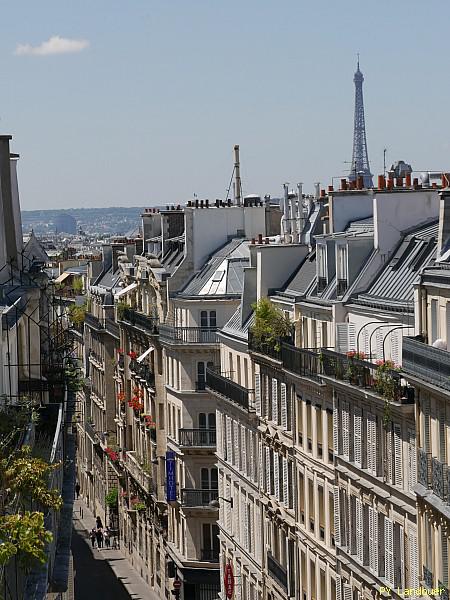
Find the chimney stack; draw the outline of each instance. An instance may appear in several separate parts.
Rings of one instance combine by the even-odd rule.
[[[386,184],[385,180],[385,176],[383,175],[378,175],[378,189],[381,189],[379,190],[385,189]]]
[[[14,210],[12,196],[11,167],[10,160],[10,141],[13,137],[9,135],[0,135],[0,186],[4,224],[6,255],[6,261],[17,262],[17,248],[16,231],[14,219]]]

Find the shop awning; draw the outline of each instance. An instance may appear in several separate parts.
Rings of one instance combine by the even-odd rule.
[[[145,352],[139,356],[136,360],[139,363],[141,363],[150,353],[154,351],[154,347],[152,346],[150,346],[147,350],[143,351]]]
[[[56,277],[55,283],[61,283],[64,281],[74,273],[64,272],[57,278]]]
[[[122,289],[122,290],[115,294],[115,298],[117,298],[121,297],[136,288],[137,288],[137,283],[135,282],[133,283]]]

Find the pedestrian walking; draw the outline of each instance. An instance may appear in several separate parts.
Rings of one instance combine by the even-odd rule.
[[[96,518],[96,528],[99,529],[103,529],[103,525],[100,517],[98,515]]]
[[[103,532],[105,548],[109,548],[110,546],[110,531],[108,527],[105,528],[107,529]]]
[[[90,536],[92,548],[95,548],[96,536],[96,532],[95,528],[92,528],[89,535]]]
[[[80,498],[79,497],[80,491],[80,485],[77,481],[75,488],[76,495],[76,499]]]
[[[98,550],[99,548],[100,550],[103,546],[103,530],[100,528],[99,527],[96,531],[96,538]]]

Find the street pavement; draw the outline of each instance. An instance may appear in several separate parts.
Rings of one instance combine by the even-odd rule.
[[[92,548],[88,533],[95,523],[95,517],[83,501],[79,499],[74,503],[73,522],[72,546],[74,577],[74,594],[75,600],[86,600],[91,599],[100,600],[107,598],[114,600],[162,600],[147,584],[134,569],[120,550]],[[81,517],[80,507],[82,511]]]

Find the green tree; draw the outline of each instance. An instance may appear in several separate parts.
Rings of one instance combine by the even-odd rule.
[[[275,306],[268,298],[263,297],[256,303],[252,305],[255,313],[255,320],[253,325],[250,330],[253,338],[256,342],[266,344],[275,349],[279,350],[281,340],[291,336],[293,331],[292,323],[277,306]]]

